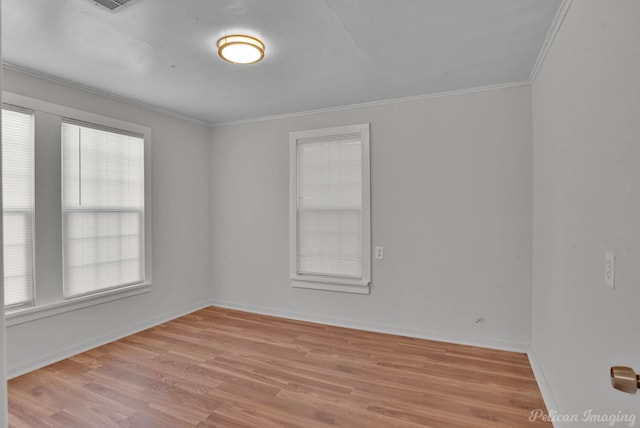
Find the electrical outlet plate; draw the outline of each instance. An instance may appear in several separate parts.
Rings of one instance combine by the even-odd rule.
[[[605,254],[605,274],[604,281],[606,285],[613,289],[615,288],[615,257],[613,253],[607,252]]]
[[[376,246],[375,249],[375,259],[380,260],[382,260],[384,257],[384,250],[382,246]]]

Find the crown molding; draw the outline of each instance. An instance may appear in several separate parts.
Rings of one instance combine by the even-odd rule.
[[[379,106],[446,97],[498,90],[530,85],[531,81],[524,81],[475,87],[459,90],[446,91],[422,95],[380,100],[369,102],[302,111],[277,115],[273,115],[225,122],[208,122],[135,100],[65,79],[54,76],[31,69],[2,61],[2,68],[38,78],[100,96],[111,99],[194,123],[211,127],[231,126],[273,120],[323,113]]]
[[[543,65],[546,58],[561,27],[573,1],[574,0],[562,0],[561,4],[555,16],[535,63],[530,74],[529,79],[530,84],[533,84]]]
[[[2,68],[62,85],[95,95],[100,96],[148,110],[200,125],[209,126],[208,122],[188,116],[169,110],[145,103],[129,98],[121,96],[92,87],[44,73],[28,68],[12,64],[6,62],[2,62]]]
[[[135,100],[74,82],[10,63],[2,62],[3,68],[53,82],[135,106],[212,128],[238,125],[303,116],[362,108],[366,108],[438,98],[455,96],[532,85],[540,71],[569,10],[573,0],[562,0],[529,76],[528,80],[524,81],[492,85],[413,96],[387,99],[361,103],[317,109],[231,121],[215,122],[208,122]]]
[[[213,128],[238,125],[303,116],[322,113],[326,113],[340,111],[363,108],[376,107],[386,105],[395,104],[439,98],[456,96],[518,87],[530,85],[530,81],[526,81],[514,82],[510,83],[491,85],[458,90],[446,91],[415,96],[387,99],[369,102],[318,109],[308,110],[299,112],[245,119],[241,120],[224,122],[212,122],[208,125]]]

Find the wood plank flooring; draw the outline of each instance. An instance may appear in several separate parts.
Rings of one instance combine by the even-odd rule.
[[[10,427],[129,427],[160,428],[164,427],[283,428],[350,427],[412,428],[421,427],[538,427],[552,424],[528,420],[531,410],[545,408],[526,355],[521,354],[320,325],[210,307],[8,381]]]

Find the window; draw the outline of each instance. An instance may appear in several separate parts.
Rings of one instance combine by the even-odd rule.
[[[3,91],[2,153],[5,289],[5,319],[8,326],[150,292],[152,275],[150,154],[151,150],[151,128]]]
[[[62,125],[63,223],[63,272],[64,295],[68,298],[143,282],[144,276],[144,142],[143,136],[65,120]]]
[[[34,182],[33,178],[34,152],[34,114],[30,111],[6,105],[2,110],[2,185],[4,240],[3,244],[4,254],[5,307],[12,307],[31,303],[33,297],[34,270],[33,265],[33,236]]]
[[[299,287],[351,292],[365,294],[369,292],[370,274],[370,196],[369,173],[369,124],[342,127],[290,133],[290,272],[293,286]]]

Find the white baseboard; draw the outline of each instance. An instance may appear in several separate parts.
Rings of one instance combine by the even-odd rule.
[[[488,339],[483,339],[464,337],[456,337],[428,330],[397,326],[324,316],[322,315],[301,313],[279,309],[243,304],[213,299],[210,304],[213,306],[290,319],[355,329],[403,336],[458,344],[524,353],[529,352],[529,344]]]
[[[198,310],[210,306],[210,302],[204,300],[203,302],[185,307],[165,314],[122,330],[118,331],[57,351],[39,357],[7,368],[7,380],[21,375],[95,348],[139,332]]]
[[[551,389],[544,374],[544,372],[532,347],[528,352],[529,359],[536,381],[538,385],[544,402],[548,412],[561,413]],[[557,420],[552,422],[554,428],[565,428],[568,426],[562,421]]]
[[[188,306],[127,328],[48,354],[7,368],[7,378],[10,379],[89,350],[136,333],[179,317],[209,306],[214,306],[291,319],[362,330],[452,343],[473,346],[517,352],[529,353],[533,370],[541,387],[547,408],[555,408],[547,399],[548,394],[543,389],[546,385],[534,355],[528,344],[495,340],[479,340],[475,338],[454,337],[427,330],[411,328],[330,317],[314,314],[308,314],[271,308],[236,303],[218,300],[211,300]]]

